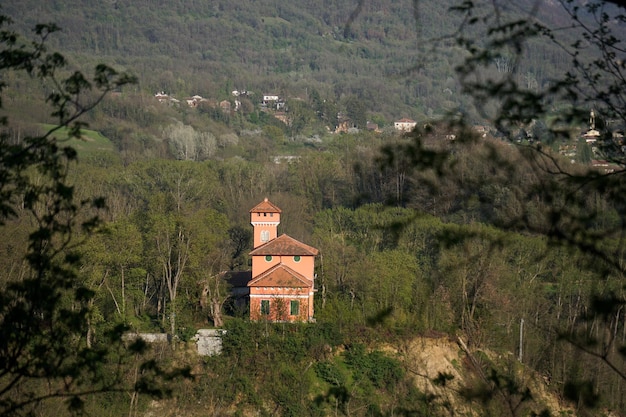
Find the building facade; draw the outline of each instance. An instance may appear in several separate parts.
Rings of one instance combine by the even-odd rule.
[[[412,131],[415,127],[417,123],[417,122],[411,119],[405,118],[403,118],[399,120],[394,122],[394,126],[395,130],[403,132],[408,132]]]
[[[280,222],[281,210],[267,199],[250,210],[250,220],[253,227],[253,249],[250,253],[252,268],[250,279],[247,285],[249,301],[250,319],[286,322],[298,322],[313,321],[314,313],[314,260],[320,251],[285,234],[278,236],[278,226]]]

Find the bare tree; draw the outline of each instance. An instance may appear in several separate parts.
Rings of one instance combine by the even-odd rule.
[[[214,135],[209,132],[198,132],[191,126],[178,122],[165,128],[163,134],[168,141],[170,145],[175,157],[180,160],[190,160],[199,161],[207,159],[215,152],[217,145],[217,141]]]

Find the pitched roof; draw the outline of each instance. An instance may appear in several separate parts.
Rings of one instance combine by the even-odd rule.
[[[282,213],[281,209],[272,203],[266,198],[265,198],[263,202],[260,203],[250,210],[250,213],[260,212],[269,213]]]
[[[251,251],[249,254],[253,256],[258,255],[288,255],[293,256],[297,255],[302,256],[316,256],[320,252],[315,248],[300,242],[297,240],[283,233],[282,235]]]
[[[253,280],[248,283],[248,287],[286,287],[297,288],[310,287],[314,284],[310,280],[287,266],[283,264],[278,264],[254,278]]]

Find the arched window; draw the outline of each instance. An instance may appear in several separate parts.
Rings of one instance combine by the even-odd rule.
[[[270,231],[265,230],[261,231],[261,241],[264,242],[268,242],[269,240],[269,236],[270,236],[269,232]]]

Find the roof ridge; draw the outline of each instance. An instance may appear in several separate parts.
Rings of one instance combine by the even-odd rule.
[[[272,212],[281,213],[282,211],[280,208],[273,203],[269,201],[267,197],[262,201],[262,202],[253,207],[250,211],[250,213],[257,212]]]
[[[281,235],[252,250],[249,254],[252,255],[296,255],[315,256],[319,254],[319,250],[313,247],[303,243],[292,237],[286,234],[281,234]],[[285,247],[283,246],[292,246],[290,247]]]

